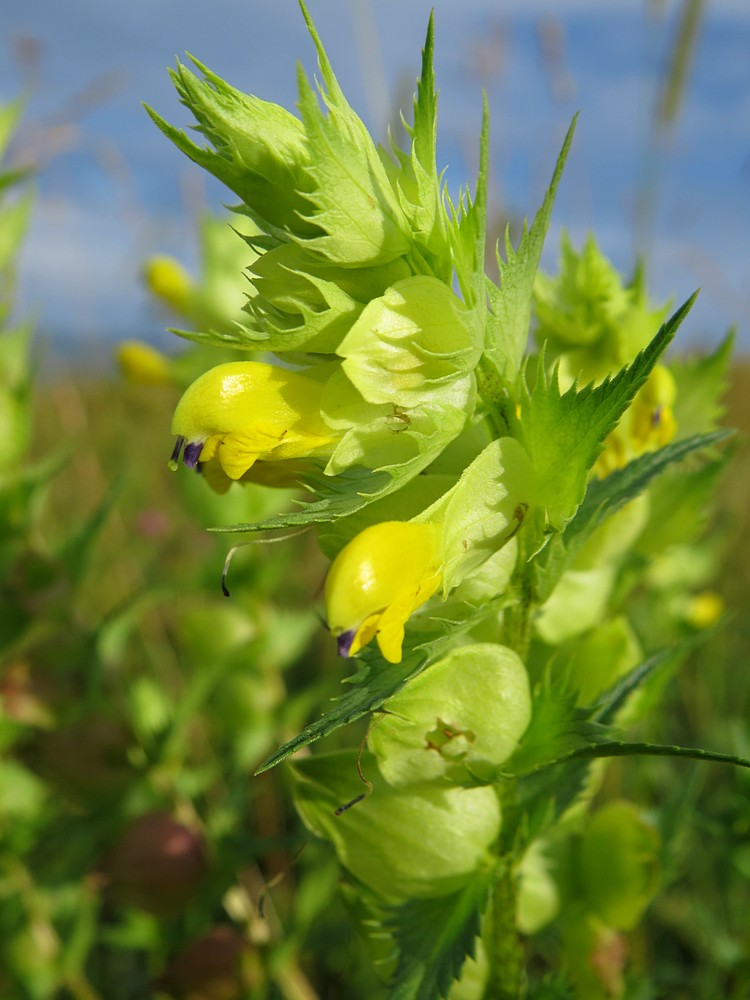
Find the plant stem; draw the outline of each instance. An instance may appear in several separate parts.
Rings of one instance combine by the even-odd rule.
[[[516,928],[516,878],[510,857],[506,857],[500,868],[494,894],[488,932],[484,938],[489,960],[490,970],[484,996],[486,1000],[523,1000],[527,995],[526,956]]]

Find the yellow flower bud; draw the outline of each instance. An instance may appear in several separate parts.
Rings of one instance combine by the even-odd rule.
[[[672,409],[675,400],[676,388],[673,376],[667,368],[661,365],[657,365],[635,398],[632,407],[632,416],[630,434],[634,448],[637,453],[662,447],[669,443],[676,431],[676,424]]]
[[[639,391],[617,427],[608,438],[596,465],[597,474],[602,478],[646,452],[656,450],[668,444],[675,435],[677,427],[673,412],[676,390],[674,379],[670,371],[664,365],[657,365]]]
[[[119,343],[116,350],[116,358],[122,372],[129,381],[138,384],[170,384],[172,380],[169,359],[163,354],[144,342],[133,340],[129,340]]]
[[[339,655],[346,656],[354,655],[375,636],[383,657],[393,664],[401,661],[405,625],[410,615],[436,592],[442,578],[442,525],[389,521],[366,528],[344,547],[332,564],[325,583],[325,597],[328,625],[337,642]]]
[[[191,295],[193,287],[193,282],[189,274],[177,260],[168,256],[155,256],[147,260],[144,266],[144,276],[147,286],[154,295],[166,303],[179,313],[183,313]]]
[[[325,453],[334,440],[320,413],[321,383],[304,375],[259,362],[232,362],[215,367],[202,375],[186,390],[175,411],[171,430],[177,439],[170,463],[175,468],[184,448],[184,464],[190,468],[215,459],[229,480],[239,480],[258,460],[278,461]]]
[[[685,612],[685,618],[690,625],[697,629],[709,628],[719,620],[724,612],[725,606],[723,598],[716,591],[706,590],[693,595],[689,600]]]

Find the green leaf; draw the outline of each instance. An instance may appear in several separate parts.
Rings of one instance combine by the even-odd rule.
[[[475,312],[475,323],[484,332],[487,312],[485,261],[487,194],[487,184],[489,165],[489,115],[487,101],[485,97],[480,147],[480,164],[474,200],[467,191],[460,193],[456,207],[446,194],[446,198],[451,214],[451,222],[449,226],[449,235],[458,285],[466,305]]]
[[[579,389],[575,384],[561,395],[556,370],[548,374],[540,360],[534,386],[522,393],[520,427],[523,441],[537,471],[541,504],[546,510],[549,523],[558,530],[573,516],[585,493],[588,473],[601,450],[602,444],[651,372],[694,302],[694,294],[661,328],[649,346],[636,357],[632,364],[598,385],[589,384]]]
[[[613,720],[630,695],[658,670],[667,667],[679,653],[678,648],[658,652],[617,680],[598,699],[594,705],[581,707],[576,705],[577,691],[572,689],[565,672],[548,673],[533,693],[531,722],[516,752],[502,767],[502,775],[518,779],[505,801],[503,835],[507,849],[518,847],[518,837],[526,845],[557,819],[585,789],[589,770],[589,760],[597,756],[596,747],[613,745]]]
[[[5,103],[0,106],[0,160],[4,157],[13,134],[26,105],[25,99],[17,98],[15,100]]]
[[[577,115],[571,123],[558,158],[551,182],[542,204],[529,230],[525,225],[517,251],[513,248],[508,230],[505,239],[505,262],[497,250],[497,258],[500,277],[499,287],[487,280],[487,289],[490,305],[490,315],[486,339],[486,355],[505,386],[515,386],[519,376],[529,332],[534,282],[555,198],[576,126]]]
[[[636,542],[637,554],[649,556],[666,551],[669,546],[677,544],[693,544],[703,533],[711,514],[717,485],[722,475],[736,453],[738,443],[736,439],[730,446],[721,450],[713,450],[688,465],[670,468],[666,473],[652,484],[649,491],[649,516],[648,523]]]
[[[678,435],[683,438],[712,430],[720,423],[725,411],[721,400],[727,386],[728,370],[735,338],[734,331],[730,332],[714,352],[704,357],[675,359],[670,365],[677,389],[674,411]]]
[[[0,209],[0,273],[8,268],[19,250],[28,226],[33,199],[29,193]]]
[[[517,750],[503,766],[503,773],[519,777],[538,771],[563,758],[581,747],[602,741],[611,734],[604,726],[593,720],[593,710],[589,707],[577,707],[576,702],[577,693],[569,688],[566,676],[559,674],[553,676],[549,673],[533,692],[531,721]]]
[[[534,566],[537,598],[542,602],[549,596],[567,566],[599,525],[650,486],[654,479],[695,452],[714,446],[732,435],[731,431],[722,430],[707,434],[702,434],[677,441],[655,452],[646,453],[602,479],[594,479],[589,483],[584,500],[562,534],[555,535],[537,559]]]
[[[299,238],[301,242],[333,262],[340,264],[383,264],[406,254],[410,250],[409,228],[376,147],[364,124],[349,105],[338,83],[314,25],[305,7],[301,4],[307,26],[316,48],[324,87],[319,85],[319,92],[329,114],[322,113],[316,93],[300,69],[298,77],[300,111],[309,148],[310,161],[307,167],[311,207],[305,214],[306,219],[322,231],[322,235]]]
[[[460,891],[431,899],[411,900],[391,910],[385,921],[386,928],[393,934],[398,952],[396,968],[390,985],[389,1000],[434,1000],[446,997],[453,981],[458,979],[467,958],[474,956],[482,915],[486,908],[495,874],[490,871],[477,871]]]

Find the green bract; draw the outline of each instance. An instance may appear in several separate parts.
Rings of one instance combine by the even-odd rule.
[[[385,716],[374,724],[368,739],[369,747],[378,759],[380,770],[388,782],[399,786],[440,779],[459,785],[494,777],[502,763],[512,754],[530,719],[531,702],[526,671],[521,659],[511,650],[495,644],[484,643],[461,647],[425,670],[408,687],[383,704]]]
[[[296,804],[307,826],[314,834],[332,840],[343,866],[380,900],[391,901],[445,895],[459,888],[477,867],[491,864],[491,848],[500,830],[500,809],[496,793],[490,788],[439,788],[429,785],[403,790],[392,787],[379,777],[375,757],[365,753],[360,761],[363,772],[374,784],[372,795],[336,816],[336,810],[350,802],[363,786],[357,775],[357,752],[339,752],[296,762],[293,768]]]
[[[577,871],[586,905],[607,926],[628,931],[635,927],[643,911],[652,899],[660,880],[660,836],[654,826],[647,822],[633,803],[619,800],[609,803],[594,814],[577,846]]]

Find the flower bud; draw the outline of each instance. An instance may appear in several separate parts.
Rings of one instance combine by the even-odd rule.
[[[307,827],[318,836],[331,840],[344,867],[380,899],[390,901],[443,895],[458,890],[465,879],[487,860],[500,829],[500,806],[493,788],[441,788],[423,785],[407,789],[394,788],[380,778],[374,756],[362,754],[361,770],[374,784],[373,793],[341,813],[340,807],[350,802],[362,787],[357,770],[358,755],[353,750],[311,757],[294,763],[296,805]]]
[[[144,265],[143,273],[146,284],[149,289],[156,297],[164,302],[178,313],[183,313],[189,302],[193,292],[193,283],[192,278],[180,262],[170,256],[158,255],[148,259]]]
[[[328,625],[332,635],[337,639],[338,651],[341,656],[353,656],[375,636],[383,657],[393,664],[401,661],[405,625],[411,614],[435,593],[441,581],[441,525],[389,521],[367,527],[342,549],[331,566],[325,584],[325,597]]]
[[[169,359],[163,354],[146,343],[136,340],[127,340],[118,344],[116,352],[117,363],[125,376],[130,382],[149,385],[168,384],[172,383],[172,377]]]
[[[183,395],[175,411],[171,430],[178,438],[171,458],[174,466],[182,454],[185,465],[192,467],[215,459],[224,474],[231,480],[239,480],[258,460],[277,461],[324,453],[333,439],[320,414],[321,384],[305,375],[258,362],[231,362],[211,369],[195,381]]]
[[[654,451],[668,444],[675,435],[677,428],[673,411],[676,393],[675,380],[668,368],[658,364],[634,398],[633,402],[623,415],[619,424],[605,442],[605,447],[596,464],[598,476],[603,477],[647,451]]]
[[[518,869],[519,884],[516,906],[516,924],[520,932],[525,935],[535,934],[548,924],[556,917],[560,907],[560,892],[556,883],[550,872],[550,863],[544,852],[544,841],[537,840],[532,842],[522,859]]]
[[[376,754],[382,775],[394,786],[445,778],[454,783],[468,783],[478,777],[488,779],[514,751],[530,720],[531,702],[527,673],[522,661],[512,650],[495,644],[484,643],[460,647],[422,672],[384,704],[385,717],[375,723],[369,735],[369,747]]]

